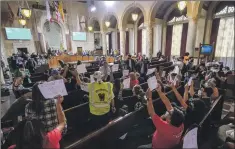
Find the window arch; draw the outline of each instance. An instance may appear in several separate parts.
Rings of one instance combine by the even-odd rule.
[[[173,17],[169,22],[168,20],[168,25],[172,24],[183,23],[187,21],[188,20],[186,16],[183,15],[178,17]]]
[[[182,42],[182,37],[184,37],[186,36],[181,34],[186,32],[184,31],[183,33],[184,27],[184,25],[183,24],[188,22],[188,20],[186,16],[184,15],[182,15],[178,17],[176,16],[175,16],[170,20],[166,23],[169,25],[172,25],[173,27],[172,33],[171,50],[171,56],[179,56],[183,54],[184,52],[182,54],[181,50],[182,52],[182,44],[181,46]]]
[[[220,17],[224,17],[232,15],[233,17],[234,13],[234,9],[235,10],[234,6],[225,6],[224,9],[223,9],[220,11],[214,14],[216,15],[213,17],[217,18]]]
[[[43,27],[43,32],[44,34],[47,47],[47,48],[60,49],[61,49],[62,41],[63,41],[62,38],[62,30],[59,24],[55,22],[51,22],[47,21],[47,23],[46,21]]]
[[[220,10],[221,11],[215,13],[214,16],[215,21],[219,21],[218,26],[218,31],[216,39],[215,52],[215,58],[221,62],[223,62],[223,64],[230,67],[230,69],[234,69],[234,6],[231,6],[225,5],[225,7]]]

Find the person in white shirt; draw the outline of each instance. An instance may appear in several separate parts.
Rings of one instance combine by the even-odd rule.
[[[107,62],[106,61],[104,62],[102,68],[101,66],[99,70],[103,75],[103,79],[104,81],[108,81],[110,78],[111,70]]]

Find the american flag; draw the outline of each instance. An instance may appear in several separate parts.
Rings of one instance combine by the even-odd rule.
[[[57,21],[59,21],[60,15],[59,11],[58,10],[59,2],[57,1],[53,1],[54,9],[55,7],[56,17]]]

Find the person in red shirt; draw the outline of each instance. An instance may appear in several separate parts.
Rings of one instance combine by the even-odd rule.
[[[59,141],[61,140],[62,136],[62,132],[66,124],[66,121],[64,113],[62,110],[62,108],[61,104],[63,100],[62,96],[61,98],[58,98],[56,106],[57,110],[57,114],[59,123],[57,127],[51,131],[47,133],[46,132],[45,128],[41,121],[36,119],[27,119],[20,122],[15,129],[13,133],[17,139],[15,143],[7,149],[53,149],[59,149],[60,147]]]
[[[166,107],[167,111],[162,117],[158,116],[155,112],[153,107],[152,98],[152,93],[149,88],[147,91],[148,100],[147,101],[147,106],[148,112],[156,128],[156,130],[153,135],[152,142],[152,144],[145,145],[138,147],[138,149],[149,148],[157,149],[160,148],[172,148],[179,144],[181,137],[182,134],[184,130],[184,123],[183,125],[184,120],[184,116],[183,112],[176,108],[173,108],[170,102],[163,92],[162,91],[162,87],[159,85],[156,89],[158,93],[160,98]]]
[[[135,73],[133,72],[132,72],[129,74],[130,78],[130,88],[132,89],[135,85],[139,85],[139,82],[137,78]]]

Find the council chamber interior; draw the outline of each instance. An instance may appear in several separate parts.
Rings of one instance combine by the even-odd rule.
[[[234,127],[234,90],[235,86],[234,61],[234,1],[175,1],[153,0],[123,1],[69,0],[65,1],[37,0],[0,1],[1,9],[1,149],[45,149],[49,148],[76,149],[156,149],[164,148],[175,149],[189,148],[210,149],[231,149],[235,148]]]

